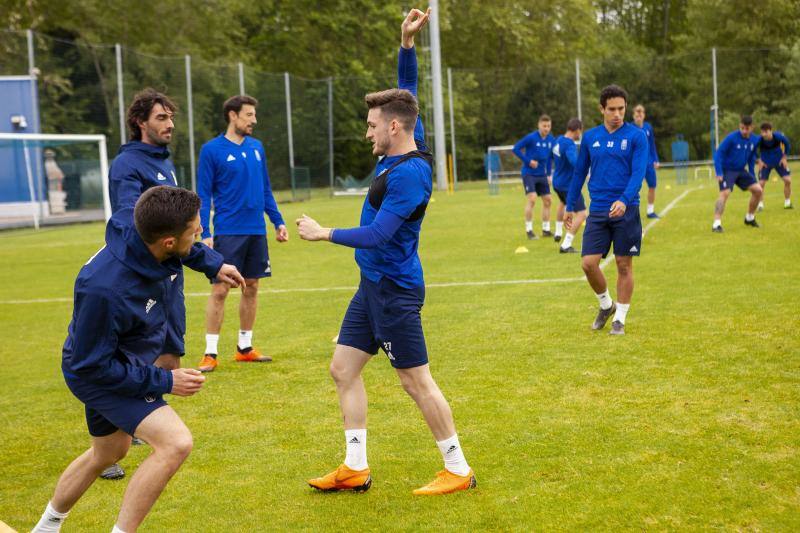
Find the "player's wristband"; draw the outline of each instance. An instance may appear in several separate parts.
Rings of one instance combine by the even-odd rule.
[[[333,235],[335,228],[330,228],[327,236],[327,240],[330,242],[333,242]]]

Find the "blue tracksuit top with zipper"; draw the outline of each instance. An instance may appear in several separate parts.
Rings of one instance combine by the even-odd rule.
[[[761,161],[771,167],[777,166],[780,162],[784,155],[789,155],[791,149],[790,140],[781,132],[777,131],[773,133],[773,140],[768,141],[761,135],[758,146]]]
[[[553,187],[561,191],[568,191],[574,170],[574,166],[577,159],[578,148],[576,142],[568,137],[561,135],[556,140],[552,149],[554,162],[553,183]]]
[[[647,138],[649,150],[649,163],[654,163],[659,162],[653,127],[650,123],[645,121],[641,128],[645,134]],[[634,121],[633,125],[636,125]]]
[[[522,162],[521,172],[523,176],[545,177],[551,175],[553,158],[552,149],[556,139],[550,134],[542,138],[538,130],[528,134],[517,142],[513,148],[513,152]],[[535,160],[539,163],[536,168],[530,168],[530,161]]]
[[[611,134],[602,123],[584,133],[567,199],[566,211],[574,211],[576,201],[579,196],[588,172],[592,170],[588,188],[590,199],[590,213],[609,211],[612,204],[617,201],[623,202],[628,209],[639,204],[639,193],[648,163],[648,143],[644,132],[639,128],[629,123],[625,123]]]
[[[742,171],[746,165],[751,175],[754,174],[754,167],[756,159],[756,149],[760,140],[759,136],[751,133],[749,137],[745,138],[738,129],[727,135],[719,146],[714,154],[714,163],[716,174],[721,177],[725,171]]]
[[[165,300],[171,278],[181,271],[181,261],[175,257],[159,263],[146,246],[133,226],[109,223],[116,235],[82,267],[75,282],[73,313],[62,352],[62,370],[67,380],[72,380],[129,397],[140,397],[169,393],[172,387],[172,376],[170,371],[152,366],[164,346],[167,312]]]
[[[170,153],[166,146],[156,146],[137,141],[132,141],[121,146],[109,169],[109,189],[112,211],[112,218],[116,223],[133,226],[133,208],[141,195],[148,189],[157,186],[178,186],[174,165],[169,158]],[[201,243],[195,243],[189,256],[182,259],[183,264],[212,278],[216,275],[223,263],[223,256]],[[107,231],[106,240],[113,238],[116,233]]]
[[[267,166],[267,160],[262,142],[247,135],[240,145],[227,139],[223,133],[203,145],[200,154],[198,169],[198,194],[201,199],[201,223],[203,227],[202,238],[211,237],[210,212],[213,201],[214,213],[214,235],[263,235],[267,232],[263,214],[266,213],[275,228],[285,224],[272,192]]]

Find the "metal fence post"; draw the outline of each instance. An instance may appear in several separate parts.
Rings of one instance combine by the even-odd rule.
[[[454,189],[458,182],[457,171],[456,142],[454,123],[454,102],[452,78],[452,70],[449,66],[447,69],[449,106],[451,142],[452,165],[453,179],[453,185]]]
[[[334,189],[334,139],[333,135],[334,133],[333,110],[333,85],[332,76],[327,79],[328,85],[328,107],[329,121],[328,125],[329,147],[329,168],[330,190],[330,194],[333,195]]]
[[[429,24],[430,38],[432,82],[433,98],[434,145],[437,189],[444,191],[447,187],[446,143],[444,137],[444,117],[442,91],[441,52],[440,48],[438,0],[430,0],[431,15]]]
[[[35,64],[34,35],[32,30],[28,29],[26,32],[29,69],[30,81],[30,92],[32,111],[32,120],[31,128],[37,130],[36,133],[41,132],[41,127],[39,114],[37,94],[38,74]],[[37,181],[36,186],[36,200],[38,204],[39,218],[43,218],[44,212],[42,186],[43,177],[40,165],[35,164]],[[35,152],[40,154],[40,149]]]
[[[120,145],[125,144],[126,140],[125,112],[124,103],[123,71],[121,45],[118,42],[116,45],[115,43],[116,67],[117,86],[118,96],[118,110],[120,134]]]
[[[289,72],[284,72],[286,109],[287,121],[287,135],[290,170],[290,179],[294,196],[294,151],[293,142],[292,119],[291,96]]]
[[[713,104],[715,128],[715,142],[712,151],[714,154],[719,144],[719,113],[717,83],[717,68],[716,47],[712,47],[712,69],[713,91]]]
[[[577,101],[577,115],[578,119],[582,121],[582,113],[581,90],[581,84],[580,63],[580,59],[576,57],[575,64],[576,87]]]
[[[188,130],[190,157],[190,167],[191,189],[196,192],[195,148],[194,129],[193,110],[192,89],[191,66],[191,56],[187,54],[185,57],[185,64],[186,82],[188,117]]]
[[[238,70],[239,84],[240,94],[243,95],[245,94],[245,84],[244,71],[244,67],[242,62],[238,62]]]

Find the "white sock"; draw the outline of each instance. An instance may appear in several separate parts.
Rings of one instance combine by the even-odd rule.
[[[218,354],[218,348],[219,334],[206,334],[206,348],[205,353],[208,354],[214,354],[214,355]]]
[[[569,248],[572,244],[574,238],[574,234],[567,232],[562,243],[562,248],[565,249]]]
[[[550,221],[543,221],[542,224],[542,230],[545,231],[550,231]]]
[[[604,293],[596,294],[601,309],[606,310],[612,307],[613,301],[608,290],[608,288]]]
[[[791,205],[791,201],[790,198],[786,198],[784,202],[784,206],[787,207]]]
[[[755,215],[751,213],[747,213],[745,216],[745,220],[747,221],[751,221],[755,219]]]
[[[721,220],[717,219],[713,222],[712,228],[716,228],[721,226]]]
[[[368,468],[366,446],[367,429],[352,429],[350,430],[345,430],[346,448],[346,455],[344,463],[347,467],[353,470],[363,470]]]
[[[121,529],[115,524],[112,530],[112,533],[126,533]]]
[[[623,304],[618,302],[617,307],[613,321],[619,321],[623,324],[625,324],[626,317],[630,306],[630,304]]]
[[[240,330],[238,337],[238,342],[237,347],[242,350],[252,347],[252,340],[253,330]]]
[[[561,236],[563,232],[563,222],[556,221],[555,226],[555,235],[557,236]]]
[[[470,473],[470,468],[466,461],[456,433],[451,437],[442,441],[437,441],[437,445],[443,457],[446,469],[455,474],[461,476],[466,476]]]
[[[758,207],[759,207],[763,209],[764,205],[764,202],[763,201],[759,201],[757,208]]]
[[[533,231],[533,222],[531,221],[526,221],[525,224],[526,232],[530,232]]]
[[[647,207],[647,214],[653,214],[654,212],[654,204],[648,204]]]
[[[36,533],[59,532],[62,524],[70,512],[60,513],[53,508],[49,501],[48,504],[40,520],[32,530],[32,533]]]

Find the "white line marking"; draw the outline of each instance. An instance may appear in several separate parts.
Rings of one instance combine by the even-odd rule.
[[[426,288],[439,288],[508,285],[585,282],[585,275],[580,277],[532,279],[506,280],[469,281],[457,282],[438,282],[426,284]],[[258,292],[269,294],[309,293],[343,291],[354,291],[358,287],[352,286],[334,286],[332,287],[302,288],[272,289],[262,289]],[[45,298],[22,300],[12,300],[0,301],[0,305],[37,304],[44,303],[63,303],[72,302],[72,298],[61,297],[59,298]],[[689,193],[702,188],[702,186],[686,190],[674,199],[661,211],[661,216],[665,215],[680,201]],[[662,219],[654,219],[646,225],[643,231],[643,236],[658,223]],[[184,293],[186,297],[207,297],[209,292]],[[614,257],[610,254],[600,265],[601,269],[608,265]]]

